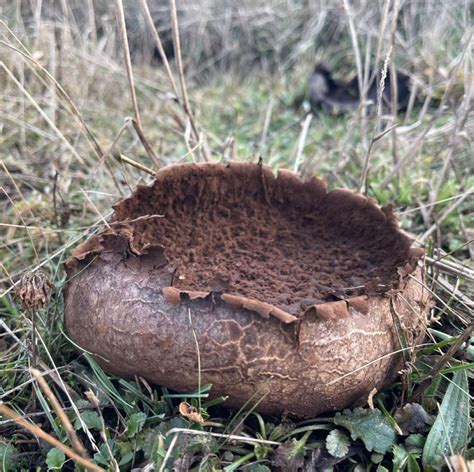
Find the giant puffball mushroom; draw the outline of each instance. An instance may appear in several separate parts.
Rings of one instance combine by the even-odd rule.
[[[139,186],[132,196],[117,203],[111,226],[75,249],[67,262],[68,280],[65,296],[66,331],[75,343],[92,353],[106,371],[129,378],[137,375],[178,392],[193,392],[201,384],[212,384],[211,396],[228,396],[225,405],[237,408],[251,400],[262,413],[307,417],[366,401],[369,393],[392,382],[403,365],[399,335],[412,347],[423,339],[428,299],[419,262],[424,252],[411,247],[411,239],[399,230],[391,208],[381,208],[365,196],[341,189],[328,192],[324,181],[316,178],[304,182],[291,172],[282,170],[276,176],[266,166],[246,163],[225,164],[182,164],[161,169],[152,186]]]

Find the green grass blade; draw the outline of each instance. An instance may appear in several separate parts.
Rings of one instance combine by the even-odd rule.
[[[469,432],[470,414],[470,400],[467,373],[467,370],[460,370],[455,373],[440,407],[438,415],[428,435],[423,451],[423,463],[425,467],[437,467],[445,463],[445,457],[448,457],[462,450],[466,445]]]

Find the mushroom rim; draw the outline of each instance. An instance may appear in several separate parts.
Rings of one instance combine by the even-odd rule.
[[[164,246],[157,244],[151,244],[139,246],[134,243],[133,233],[129,226],[130,219],[118,219],[126,202],[138,197],[140,193],[146,190],[177,172],[185,172],[198,169],[213,172],[241,172],[251,168],[260,170],[264,187],[267,178],[278,182],[285,180],[296,186],[315,186],[324,192],[323,198],[342,197],[358,206],[366,206],[377,212],[405,243],[411,245],[413,240],[399,228],[398,221],[391,205],[382,208],[374,199],[348,189],[338,188],[327,192],[326,181],[317,177],[304,180],[289,170],[279,169],[275,174],[270,167],[264,165],[244,162],[230,162],[225,164],[219,163],[188,163],[176,164],[161,168],[156,174],[154,182],[150,185],[139,185],[131,196],[122,199],[114,205],[113,220],[116,224],[91,238],[72,250],[72,256],[65,261],[68,274],[73,276],[78,269],[83,269],[86,265],[93,264],[95,258],[102,257],[106,253],[113,252],[121,254],[121,258],[145,256],[156,251],[169,262],[164,255]],[[174,305],[191,300],[217,298],[235,309],[244,309],[258,314],[264,318],[275,317],[285,324],[296,323],[312,311],[319,320],[326,321],[350,317],[353,310],[366,315],[369,311],[369,294],[347,297],[308,306],[300,316],[296,316],[272,304],[254,298],[223,292],[196,290],[185,290],[169,286],[162,288],[165,299]],[[404,286],[407,278],[416,271],[424,255],[424,248],[409,247],[404,264],[396,269],[398,277],[393,278],[394,287],[383,292],[370,295],[370,297],[390,297]]]

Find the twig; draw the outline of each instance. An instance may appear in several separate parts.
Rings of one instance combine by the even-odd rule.
[[[469,116],[472,112],[471,103],[471,86],[466,93],[464,111],[462,115],[457,118],[453,127],[452,134],[447,146],[448,150],[440,173],[438,181],[434,187],[434,189],[430,196],[431,203],[432,202],[436,201],[442,186],[448,173],[449,168],[455,155],[456,145],[456,139],[464,129]],[[432,208],[427,211],[430,216],[433,210]]]
[[[167,463],[170,457],[178,438],[179,434],[177,432],[173,437],[173,438],[167,450],[166,454],[160,467],[159,472],[164,472]]]
[[[78,394],[73,390],[69,387],[64,384],[60,378],[58,374],[54,369],[52,371],[41,359],[37,362],[41,368],[45,370],[45,373],[49,374],[54,382],[63,389],[72,401],[72,397],[78,398]],[[1,318],[0,320],[0,327],[10,336],[11,336],[24,352],[31,354],[26,344],[15,335],[15,334]],[[10,393],[19,387],[15,385],[14,389],[10,390]],[[5,394],[1,394],[0,399],[6,396]]]
[[[361,128],[362,142],[364,149],[368,149],[367,142],[367,117],[366,98],[367,92],[364,86],[363,70],[361,54],[356,30],[354,20],[354,15],[349,0],[343,0],[344,9],[346,12],[348,19],[351,40],[355,55],[357,70],[359,92],[361,97]]]
[[[156,176],[156,172],[149,168],[141,164],[122,154],[113,154],[116,159],[121,162],[123,162],[132,166],[149,174],[149,175]]]
[[[153,36],[161,59],[163,63],[175,95],[177,100],[179,100],[179,95],[176,83],[173,76],[167,57],[160,38],[157,30],[154,24],[149,8],[147,4],[147,0],[139,0],[147,23],[150,30]]]
[[[56,90],[60,92],[60,96],[65,103],[70,107],[71,114],[76,117],[89,141],[91,147],[99,158],[102,154],[102,150],[100,145],[95,136],[85,121],[80,112],[71,98],[62,86],[52,74],[33,57],[29,51],[15,34],[4,21],[0,21],[0,25],[4,27],[20,46],[21,50],[8,42],[0,41],[0,43],[11,49],[17,53],[27,61],[31,63],[45,75],[53,84]],[[106,167],[110,174],[115,185],[120,192],[121,190],[115,178],[113,171],[107,162],[105,162]],[[36,74],[44,84],[46,83],[41,76],[33,69]]]
[[[201,141],[189,103],[186,86],[184,78],[184,70],[182,64],[181,49],[177,16],[171,4],[170,5],[172,20],[173,41],[175,46],[179,72],[180,84],[182,92],[182,98],[181,98],[167,57],[157,30],[155,26],[146,0],[139,0],[147,23],[149,28],[152,33],[154,40],[172,87],[176,100],[188,117],[192,128],[193,135],[198,147]],[[205,161],[208,161],[208,153],[204,146],[202,150]],[[176,17],[176,25],[174,22]],[[174,29],[176,26],[176,34]]]
[[[198,134],[192,115],[184,74],[184,69],[182,59],[180,39],[178,22],[176,4],[176,0],[169,0],[170,10],[171,16],[173,40],[177,64],[181,90],[184,108],[189,117],[196,139],[198,138]]]
[[[434,281],[437,286],[442,290],[449,294],[450,298],[454,299],[463,307],[469,312],[474,310],[474,301],[462,292],[459,288],[459,278],[456,282],[456,285],[452,285],[445,277],[438,276]],[[473,277],[470,281],[474,281]]]
[[[474,329],[474,322],[467,327],[454,344],[450,346],[448,350],[433,368],[427,378],[423,380],[415,391],[410,397],[409,402],[412,403],[418,401],[421,397],[427,388],[428,388],[439,373],[447,364],[449,361],[459,349],[469,338]]]
[[[298,172],[306,140],[310,124],[313,116],[312,113],[308,113],[304,121],[302,126],[302,130],[299,138],[298,143],[295,161],[293,172],[297,173]]]
[[[71,442],[73,448],[78,454],[86,459],[90,460],[88,457],[87,452],[75,431],[70,421],[53,392],[45,380],[42,373],[38,370],[33,368],[30,371],[49,400],[58,417],[63,425],[66,432]]]
[[[428,124],[421,134],[417,138],[413,144],[397,163],[389,173],[389,175],[384,179],[380,185],[380,190],[385,189],[389,184],[394,176],[398,174],[399,171],[408,159],[413,159],[414,157],[419,151],[427,135],[441,115],[444,110],[445,105],[449,97],[454,86],[457,72],[464,57],[469,49],[471,37],[470,36],[464,45],[463,50],[455,65],[453,67],[450,72],[450,78],[440,102],[438,108],[431,118]],[[427,108],[430,97],[428,97],[425,103]]]
[[[393,8],[393,11],[390,40],[390,50],[392,59],[390,63],[390,94],[391,102],[392,122],[395,122],[397,118],[398,108],[398,89],[397,74],[394,59],[395,55],[394,51],[395,47],[395,35],[397,28],[397,21],[400,9],[400,4],[399,0],[395,0]],[[394,165],[396,165],[398,158],[397,147],[398,149],[397,140],[397,133],[392,133],[392,157]],[[401,176],[401,168],[400,170],[400,178]]]
[[[36,319],[37,315],[36,310],[32,309],[26,309],[27,314],[29,314],[32,322],[31,341],[31,364],[35,369],[37,366],[37,336]]]
[[[471,195],[474,193],[474,188],[462,194],[464,195],[460,198],[443,212],[437,220],[430,228],[417,238],[417,241],[421,243],[425,242],[428,237],[438,228],[440,223],[446,218],[460,205]]]
[[[101,421],[101,432],[100,432],[103,442],[104,443],[115,471],[116,472],[120,472],[120,468],[117,461],[114,456],[109,443],[105,422],[102,413],[99,401],[97,397],[92,390],[89,390],[84,393],[88,399],[96,409]]]
[[[103,223],[105,227],[110,228],[109,224],[105,218],[89,196],[86,191],[81,189],[81,191],[84,196],[87,200],[89,204],[101,220]]]
[[[3,192],[9,201],[14,211],[23,224],[22,226],[26,231],[30,240],[34,255],[36,260],[39,261],[39,256],[32,236],[25,221],[21,212],[17,208],[14,202],[4,187],[0,185],[0,191]],[[4,165],[3,160],[1,163],[6,170],[5,164]],[[25,202],[26,200],[20,192],[20,194]]]
[[[383,97],[388,69],[392,52],[392,46],[390,46],[385,58],[383,67],[381,73],[380,84],[377,102],[377,117],[372,139],[367,150],[363,165],[359,187],[359,191],[367,196],[368,186],[368,177],[370,160],[373,147],[375,143],[396,126],[395,124],[377,135],[375,134],[380,128],[383,106]]]
[[[268,133],[269,128],[271,120],[274,103],[273,93],[270,97],[269,102],[265,116],[261,137],[259,145],[259,154],[261,155],[265,149]]]
[[[52,190],[53,197],[54,219],[55,224],[57,229],[60,230],[61,229],[60,220],[58,216],[59,211],[57,199],[58,190],[57,186],[59,174],[56,170],[53,181],[53,192]],[[58,234],[58,239],[61,246],[63,243],[61,235],[61,233],[59,230]]]
[[[116,15],[124,53],[124,58],[130,91],[131,94],[132,106],[134,113],[134,118],[132,121],[134,127],[147,153],[156,166],[160,168],[162,164],[160,160],[153,150],[144,133],[138,107],[135,89],[133,73],[128,42],[125,19],[122,0],[116,0],[115,4],[116,6]]]
[[[445,202],[461,198],[462,197],[467,194],[471,194],[474,190],[467,190],[469,191],[454,196],[438,200],[436,202],[419,205],[418,207],[414,207],[403,211],[398,211],[403,207],[399,207],[396,212],[398,216],[409,214],[413,212],[420,211],[429,207],[438,205]]]
[[[439,259],[434,259],[428,256],[425,256],[426,263],[437,267],[443,272],[460,277],[464,278],[471,282],[474,282],[474,270],[470,269],[469,267],[453,263],[449,261],[443,261]]]
[[[101,152],[99,143],[90,129],[87,125],[78,109],[70,97],[61,85],[51,73],[34,58],[29,51],[15,34],[4,21],[0,21],[0,25],[6,28],[7,30],[17,42],[20,46],[22,50],[21,50],[10,44],[1,40],[1,44],[5,45],[19,54],[28,61],[32,63],[45,74],[48,79],[52,82],[59,91],[66,103],[71,107],[72,113],[77,118],[84,130],[92,145],[92,147],[99,157]]]
[[[106,472],[102,468],[93,463],[89,460],[82,457],[71,448],[62,444],[62,443],[36,425],[28,422],[13,410],[3,403],[0,403],[0,414],[13,420],[17,424],[27,430],[34,435],[60,450],[71,459],[89,470],[99,472]]]
[[[94,177],[97,170],[101,164],[105,162],[106,168],[112,170],[110,165],[107,159],[111,154],[118,141],[121,137],[123,133],[128,126],[130,119],[126,119],[124,124],[120,129],[116,136],[109,147],[108,150],[101,154],[99,159],[96,165],[91,173],[91,178]],[[111,175],[118,190],[121,196],[125,195],[124,194],[121,188],[116,180],[114,173],[111,171]]]
[[[199,133],[197,129],[194,117],[191,110],[185,79],[182,58],[180,39],[178,22],[176,4],[176,0],[169,0],[172,27],[173,41],[179,76],[180,84],[183,100],[183,107],[189,119],[193,134],[197,143],[199,141]],[[203,154],[205,161],[208,161],[207,152],[203,146]]]
[[[410,279],[417,283],[421,286],[423,290],[427,290],[430,295],[438,302],[443,306],[442,312],[440,313],[448,312],[455,317],[459,317],[459,315],[449,304],[449,300],[447,304],[447,302],[431,288],[426,284],[422,282],[417,278],[410,274]],[[403,300],[406,301],[406,299]]]
[[[162,167],[162,163],[158,157],[155,153],[145,134],[141,123],[135,117],[132,121],[135,130],[147,153],[154,163],[157,168]]]
[[[333,385],[337,383],[343,379],[352,375],[371,366],[376,363],[388,358],[392,356],[395,356],[402,353],[406,350],[412,350],[412,349],[431,345],[427,343],[423,343],[417,345],[405,348],[400,349],[390,352],[371,361],[357,368],[352,371],[342,375],[331,381],[326,385]]]
[[[380,30],[379,28],[377,47],[376,51],[374,64],[375,64],[374,70],[368,84],[369,88],[372,85],[373,81],[376,77],[377,73],[377,65],[379,61],[382,51],[382,47],[385,42],[384,37],[385,30],[388,22],[389,10],[390,10],[391,0],[386,0],[384,3],[384,8],[380,25]]]
[[[64,253],[68,249],[78,243],[87,233],[84,233],[79,236],[68,242],[57,250],[52,254],[46,257],[38,264],[29,271],[33,273],[50,262],[52,260],[58,256]],[[0,299],[9,293],[20,283],[20,279],[19,279],[2,292],[0,294]],[[98,225],[95,222],[89,229]]]
[[[377,142],[393,130],[398,126],[398,124],[394,124],[373,138],[370,143],[369,147],[364,160],[359,187],[359,192],[362,193],[367,194],[368,186],[367,184],[369,167],[371,153],[374,145]]]
[[[167,436],[171,434],[181,433],[193,435],[199,435],[216,437],[231,440],[240,441],[245,443],[254,444],[258,444],[273,445],[278,446],[282,444],[280,442],[268,440],[253,438],[237,435],[218,433],[203,431],[189,429],[183,428],[173,428],[167,432],[166,435]]]

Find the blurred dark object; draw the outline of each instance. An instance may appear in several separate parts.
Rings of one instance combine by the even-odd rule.
[[[321,110],[333,114],[340,114],[356,110],[360,104],[361,98],[357,77],[348,82],[336,81],[327,67],[322,64],[317,64],[314,69],[309,79],[308,88],[308,92],[310,104],[313,111]],[[400,72],[397,72],[397,109],[402,110],[406,108],[410,95],[410,77]],[[369,87],[367,94],[367,106],[372,109],[377,108],[378,92],[377,76],[371,69],[369,77],[374,77]],[[385,80],[382,98],[382,106],[385,111],[391,111],[392,93],[392,89],[390,72],[388,71]]]
[[[415,403],[408,403],[401,408],[397,409],[394,415],[395,420],[405,435],[412,433],[418,433],[426,431],[429,425],[433,423],[433,419],[425,410],[422,405]]]

